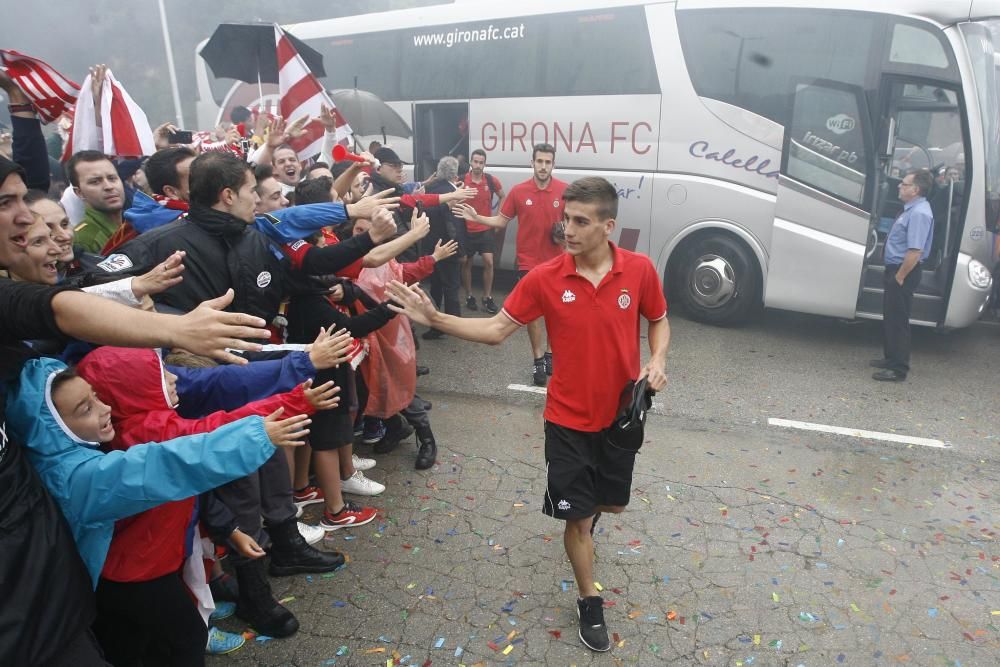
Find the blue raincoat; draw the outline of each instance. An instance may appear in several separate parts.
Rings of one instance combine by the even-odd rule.
[[[116,520],[142,512],[165,502],[185,499],[252,473],[272,456],[275,450],[265,431],[262,417],[248,417],[219,428],[210,433],[182,437],[163,443],[142,444],[123,451],[101,452],[96,443],[83,442],[67,428],[55,409],[50,394],[51,378],[67,366],[55,359],[34,359],[25,364],[16,393],[8,395],[7,426],[26,447],[28,458],[67,519],[78,549],[96,587],[112,538]]]

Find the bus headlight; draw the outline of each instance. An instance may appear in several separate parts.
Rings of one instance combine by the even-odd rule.
[[[982,263],[977,260],[971,259],[968,266],[969,281],[975,287],[981,289],[985,289],[989,287],[992,281],[992,277],[989,269]]]

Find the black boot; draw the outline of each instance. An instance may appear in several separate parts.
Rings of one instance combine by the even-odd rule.
[[[280,524],[268,525],[267,530],[272,539],[271,558],[269,573],[273,576],[286,576],[303,573],[322,573],[332,571],[344,565],[344,556],[338,552],[326,552],[318,550],[308,544],[299,532],[295,518]]]
[[[425,470],[430,468],[435,464],[437,455],[437,445],[433,434],[429,426],[417,427],[417,437],[419,444],[419,449],[415,464],[415,469],[420,470]]]
[[[257,559],[243,562],[235,567],[239,586],[239,597],[236,609],[236,615],[245,621],[259,634],[278,638],[292,636],[299,628],[299,623],[292,613],[274,599],[265,571],[264,559]]]
[[[413,434],[413,428],[398,414],[385,420],[387,431],[383,439],[374,445],[373,450],[374,454],[386,454],[396,449],[400,442]]]

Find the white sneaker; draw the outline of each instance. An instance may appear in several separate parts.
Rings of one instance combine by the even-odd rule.
[[[354,466],[356,470],[364,471],[372,469],[376,466],[376,462],[374,459],[358,457],[356,454],[352,454],[353,467]]]
[[[381,494],[385,490],[385,486],[367,478],[359,468],[349,479],[341,481],[341,488],[342,492],[365,496],[373,496]]]
[[[308,525],[301,522],[297,522],[298,529],[301,535],[308,544],[312,545],[323,539],[326,531],[322,527]]]

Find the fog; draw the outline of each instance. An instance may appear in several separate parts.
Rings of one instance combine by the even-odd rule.
[[[153,126],[175,118],[157,0],[87,0],[83,2],[57,0],[53,2],[25,3],[5,2],[0,21],[0,48],[12,49],[42,59],[77,83],[82,83],[91,64],[106,63],[145,112]],[[196,45],[210,36],[219,23],[264,21],[285,24],[418,6],[445,4],[448,0],[297,0],[281,2],[254,0],[164,0],[184,116],[189,127],[194,126],[196,96],[195,71]]]

